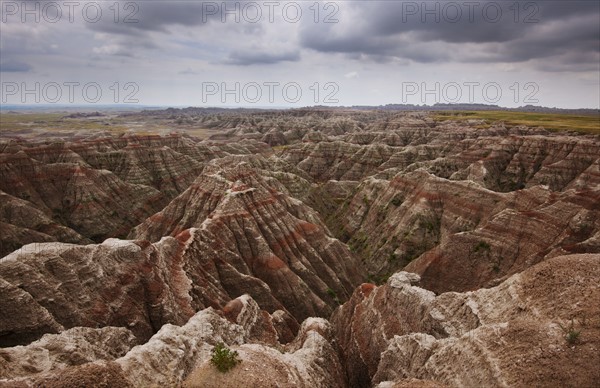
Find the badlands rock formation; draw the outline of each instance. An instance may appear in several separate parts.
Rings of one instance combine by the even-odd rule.
[[[175,197],[188,188],[202,170],[205,161],[232,153],[254,153],[259,146],[246,146],[244,141],[234,146],[224,146],[227,152],[206,144],[200,144],[186,137],[126,136],[118,138],[104,138],[67,142],[29,142],[11,139],[0,144],[0,194],[15,205],[6,206],[3,200],[0,224],[4,233],[0,245],[0,255],[4,255],[29,242],[57,241],[82,243],[101,242],[109,237],[126,237],[130,229],[164,207]],[[19,217],[20,212],[28,212],[27,217]]]
[[[0,349],[0,372],[6,385],[61,387],[66,386],[144,387],[173,386],[200,387],[234,387],[247,384],[251,386],[273,386],[275,382],[283,386],[324,387],[345,387],[345,377],[336,351],[332,345],[334,331],[325,319],[311,318],[303,324],[293,342],[286,346],[279,344],[273,316],[260,309],[251,297],[245,295],[232,301],[237,307],[234,313],[227,314],[210,308],[200,311],[182,326],[164,325],[148,342],[136,346],[135,339],[127,329],[112,327],[97,329],[80,328],[67,330],[60,334],[47,334],[41,339],[26,346]],[[231,373],[223,374],[210,365],[211,349],[218,342],[224,343],[240,353],[241,364]]]
[[[500,123],[438,121],[428,113],[308,109],[272,112],[217,111],[188,109],[145,112],[144,118],[209,130],[205,140],[180,133],[166,136],[97,133],[0,138],[0,386],[74,387],[79,386],[132,387],[162,386],[213,387],[263,386],[344,387],[420,387],[597,386],[600,347],[600,138],[596,135],[548,132],[542,128],[510,127]],[[237,351],[242,362],[228,373],[221,373],[208,361],[218,341]]]
[[[175,386],[198,387],[276,386],[325,387],[369,386],[373,383],[380,387],[506,386],[592,386],[600,377],[598,370],[600,331],[600,255],[567,255],[551,259],[510,278],[497,287],[465,293],[447,293],[439,295],[412,285],[419,280],[418,275],[402,272],[395,274],[381,287],[363,283],[355,292],[351,300],[335,312],[331,324],[320,318],[309,318],[301,326],[296,338],[287,345],[282,345],[275,325],[276,317],[260,309],[254,300],[246,295],[233,300],[219,312],[211,307],[195,314],[182,326],[166,324],[144,344],[134,346],[137,340],[127,328],[72,328],[59,334],[47,334],[30,345],[0,349],[0,369],[5,383],[14,386],[81,386],[77,384],[109,382],[108,386]],[[230,372],[223,374],[209,364],[212,347],[222,341],[240,354],[241,363]],[[575,338],[569,337],[572,332],[580,333]]]
[[[600,371],[596,366],[600,361],[600,254],[580,254],[553,258],[511,277],[497,287],[464,293],[449,292],[437,296],[432,292],[412,285],[420,280],[418,275],[402,271],[393,275],[380,287],[364,284],[356,290],[350,301],[336,311],[332,319],[340,344],[343,362],[346,367],[350,386],[366,386],[379,383],[414,378],[436,381],[448,386],[592,386],[600,380]],[[575,332],[579,333],[576,338],[566,339]]]
[[[12,297],[2,299],[3,309],[14,313],[2,316],[3,323],[0,327],[0,344],[22,343],[49,331],[54,332],[73,326],[127,326],[142,340],[146,340],[165,323],[184,324],[197,310],[210,306],[221,309],[229,300],[245,293],[252,295],[262,307],[272,313],[278,310],[292,332],[302,320],[312,316],[328,316],[339,302],[348,298],[363,276],[360,264],[344,244],[328,235],[326,227],[309,221],[318,222],[318,216],[304,204],[268,187],[243,164],[221,173],[211,174],[216,186],[202,185],[203,189],[215,194],[217,206],[213,207],[202,195],[183,193],[181,197],[194,200],[186,204],[184,213],[193,216],[197,227],[179,226],[175,237],[165,237],[154,243],[144,240],[128,241],[109,239],[98,245],[76,245],[60,243],[35,243],[18,250],[0,260],[4,292]],[[157,225],[161,223],[161,214],[151,217]],[[18,308],[27,300],[29,310]],[[42,311],[45,319],[37,322]]]

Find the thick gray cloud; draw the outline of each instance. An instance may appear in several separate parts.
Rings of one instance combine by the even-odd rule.
[[[149,31],[168,32],[168,28],[176,25],[185,26],[200,26],[214,21],[219,22],[223,20],[235,23],[237,18],[242,21],[242,1],[209,1],[151,0],[141,1],[119,0],[120,7],[119,22],[115,23],[113,18],[103,18],[97,23],[92,23],[88,25],[91,29],[102,32],[127,35],[141,36]],[[102,7],[105,13],[109,6],[114,6],[112,2],[107,4],[102,3]],[[109,13],[114,16],[112,9]]]
[[[520,62],[556,56],[556,60],[562,62],[556,68],[568,68],[569,63],[576,67],[581,66],[582,54],[600,52],[600,3],[593,1],[537,1],[504,2],[494,1],[464,2],[446,1],[424,2],[397,1],[393,2],[376,1],[372,2],[351,2],[340,17],[340,24],[312,26],[303,29],[301,39],[303,47],[326,53],[360,54],[376,61],[385,61],[387,57],[405,58],[422,63],[453,61],[460,62]],[[589,66],[595,62],[595,56],[587,56]],[[357,28],[348,28],[353,24]]]
[[[398,103],[398,91],[403,81],[426,82],[503,81],[507,86],[503,103],[513,104],[508,87],[516,83],[536,82],[540,87],[539,96],[549,96],[547,104],[600,105],[598,86],[600,82],[600,3],[596,1],[461,0],[430,1],[426,0],[340,1],[320,0],[318,16],[313,1],[294,1],[303,8],[300,22],[291,22],[281,14],[286,2],[276,3],[274,19],[270,21],[265,2],[257,1],[262,13],[258,21],[252,22],[253,10],[243,11],[251,1],[118,0],[118,21],[114,20],[114,1],[83,0],[77,9],[74,23],[63,20],[57,23],[22,21],[17,14],[1,25],[0,44],[3,78],[13,82],[62,81],[100,82],[105,89],[117,82],[136,82],[140,88],[139,96],[150,96],[146,103],[174,103],[189,104],[197,100],[198,82],[298,82],[304,86],[305,105],[314,103],[314,83],[338,82],[340,102],[348,104]],[[81,9],[88,3],[102,6],[102,18],[97,23],[82,19]],[[327,15],[333,16],[334,23],[324,23]],[[330,90],[320,90],[322,96]]]
[[[417,2],[409,1],[379,2],[358,2],[357,6],[363,9],[362,14],[367,21],[369,35],[384,36],[412,31],[418,32],[417,37],[423,41],[439,40],[450,43],[473,42],[479,43],[490,42],[510,42],[528,33],[537,25],[576,16],[594,14],[598,15],[598,3],[591,1],[532,1],[528,0],[514,1],[446,1]]]

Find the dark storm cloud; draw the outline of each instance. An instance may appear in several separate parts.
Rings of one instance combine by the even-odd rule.
[[[186,44],[191,50],[186,55],[193,56],[199,47],[205,47],[210,45],[207,35],[194,27],[204,28],[207,23],[222,29],[226,27],[224,38],[229,37],[232,44],[218,47],[220,51],[232,51],[225,63],[239,65],[245,65],[257,63],[268,64],[286,61],[299,61],[299,54],[290,52],[283,54],[264,52],[260,53],[236,52],[234,47],[239,46],[240,35],[256,36],[263,33],[263,27],[258,23],[248,23],[245,17],[243,1],[174,1],[158,0],[138,1],[120,0],[121,12],[121,19],[119,23],[112,22],[113,12],[109,12],[110,17],[103,18],[97,23],[90,23],[85,26],[91,30],[99,33],[96,38],[103,42],[103,46],[94,50],[109,55],[126,55],[135,56],[138,51],[165,50],[161,45],[169,44],[169,37],[173,37],[172,43],[192,40],[197,43],[196,47]],[[176,27],[189,27],[188,31],[194,31],[194,36],[188,35],[183,39],[181,33]],[[126,8],[129,3],[134,3],[136,8]],[[124,19],[125,15],[129,15],[128,21]],[[203,53],[204,58],[209,59],[206,53]],[[109,2],[110,7],[115,3]]]
[[[261,25],[235,22],[244,3],[239,1],[153,1],[134,2],[138,8],[133,16],[135,23],[113,23],[111,18],[103,18],[100,23],[87,24],[89,29],[111,35],[122,46],[126,46],[125,36],[131,39],[130,46],[133,50],[153,48],[153,33],[171,34],[174,26],[203,26],[209,23],[221,23],[224,17],[229,28],[224,36],[231,36],[231,44],[222,48],[231,52],[224,63],[238,65],[265,64],[300,60],[300,49],[310,49],[324,53],[343,53],[352,57],[379,63],[408,60],[420,63],[459,62],[471,63],[522,62],[557,56],[556,68],[568,68],[569,63],[581,68],[581,62],[569,59],[586,52],[598,52],[600,43],[599,32],[600,7],[597,1],[358,1],[340,3],[339,24],[315,23],[304,24],[299,33],[299,44],[292,41],[286,53],[267,50],[252,51],[240,48],[240,34],[250,27],[260,30]],[[123,52],[110,46],[103,51],[115,55]],[[121,0],[122,16],[128,13],[124,9],[126,2]]]
[[[591,54],[586,57],[584,54],[581,58],[581,62],[576,61],[577,58],[569,58],[569,61],[565,61],[561,62],[557,61],[550,62],[548,61],[541,61],[537,67],[540,70],[547,72],[594,72],[599,75],[600,71],[600,55],[595,55]]]
[[[513,44],[507,44],[502,47],[502,56],[516,62],[536,58],[542,58],[569,53],[573,54],[574,63],[578,63],[581,54],[600,52],[600,15],[596,14],[573,16],[539,25],[537,29],[521,38],[515,40]]]
[[[562,64],[556,64],[555,68],[567,68],[569,63],[581,68],[581,63],[575,59],[583,53],[596,53],[600,51],[600,3],[593,1],[570,1],[472,2],[470,8],[465,6],[466,2],[441,1],[434,2],[380,2],[352,2],[339,16],[340,24],[310,26],[301,31],[301,45],[319,52],[355,54],[381,61],[385,57],[402,58],[424,63],[446,61],[450,59],[460,62],[520,62],[556,56]],[[357,28],[347,28],[354,23]]]
[[[111,18],[102,18],[99,23],[92,23],[87,26],[94,30],[107,33],[139,36],[151,31],[168,32],[167,27],[176,25],[187,26],[203,25],[211,21],[221,21],[223,13],[227,10],[235,11],[236,3],[238,7],[242,3],[233,1],[167,1],[163,0],[131,1],[120,0],[121,21],[115,24]],[[224,19],[235,22],[235,17],[226,14]]]
[[[229,56],[225,63],[235,65],[240,65],[242,66],[260,64],[275,64],[281,62],[295,62],[300,60],[300,56],[299,52],[272,53],[256,51],[234,51]]]
[[[369,36],[358,33],[350,33],[346,35],[340,35],[336,36],[331,30],[331,26],[321,26],[305,30],[302,35],[302,44],[306,47],[322,52],[353,53],[358,53],[370,55],[391,55],[398,47],[398,43],[391,40],[386,37],[376,36]]]
[[[495,11],[506,7],[497,2],[475,2],[484,5],[465,7],[460,2],[448,1],[417,2],[403,1],[386,3],[378,2],[360,5],[365,8],[361,13],[365,20],[368,20],[367,33],[372,36],[387,36],[409,32],[413,32],[418,39],[423,41],[440,40],[447,42],[486,42],[507,41],[519,35],[520,29],[509,23],[493,23],[488,21],[496,17]],[[484,12],[491,16],[485,17]],[[500,8],[494,5],[500,4]]]
[[[28,72],[32,70],[32,67],[28,64],[23,62],[12,60],[7,60],[9,61],[1,62],[0,65],[0,72]]]
[[[358,3],[364,10],[361,16],[368,21],[368,33],[375,36],[384,36],[406,32],[417,32],[417,36],[423,41],[438,40],[450,43],[472,42],[476,43],[512,41],[531,30],[535,25],[580,15],[598,14],[599,4],[594,1],[526,1],[441,1],[419,2],[405,1]]]

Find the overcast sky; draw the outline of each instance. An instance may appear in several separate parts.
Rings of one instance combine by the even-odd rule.
[[[1,44],[2,103],[71,103],[135,103],[144,105],[193,106],[235,106],[375,105],[393,103],[431,104],[461,102],[492,103],[512,107],[530,104],[568,108],[600,108],[600,9],[597,1],[339,1],[335,2],[221,1],[111,1],[100,2],[26,1],[2,1]]]

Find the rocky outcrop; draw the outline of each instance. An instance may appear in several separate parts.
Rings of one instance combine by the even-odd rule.
[[[13,154],[0,154],[0,189],[13,196],[29,202],[30,206],[38,209],[48,217],[84,236],[99,242],[110,236],[126,236],[130,228],[146,217],[162,208],[166,203],[166,198],[162,193],[152,187],[124,182],[109,170],[97,170],[84,165],[73,163],[60,163],[44,164],[27,156],[23,151]]]
[[[59,243],[30,244],[0,260],[0,277],[2,281],[3,295],[13,295],[8,298],[2,298],[3,310],[11,312],[0,317],[0,342],[3,346],[28,343],[46,333],[57,333],[63,329],[80,326],[91,327],[117,326],[128,327],[141,340],[146,340],[164,324],[168,322],[184,323],[194,312],[190,305],[185,275],[181,269],[181,256],[177,254],[182,245],[175,239],[165,240],[156,246],[143,246],[139,243],[110,239],[101,244],[84,246]]]
[[[36,375],[47,375],[68,368],[99,361],[112,361],[123,356],[137,344],[136,338],[127,328],[105,327],[99,329],[93,328],[76,327],[65,331],[60,334],[46,334],[40,339],[26,346],[18,346],[10,348],[0,348],[0,379],[26,380]]]
[[[333,332],[328,322],[323,319],[312,318],[303,323],[296,338],[285,347],[278,343],[272,316],[260,309],[253,299],[246,295],[232,301],[227,311],[219,311],[209,308],[195,314],[182,326],[166,325],[145,344],[134,346],[134,338],[126,328],[87,329],[79,328],[66,331],[60,334],[48,335],[25,347],[0,349],[0,383],[28,386],[69,386],[74,383],[81,385],[130,387],[145,386],[232,387],[244,384],[267,386],[275,383],[287,386],[293,385],[305,387],[345,387],[343,371],[333,344]],[[220,342],[238,352],[241,363],[225,375],[209,363],[213,346]]]
[[[333,337],[330,325],[326,320],[311,318],[303,323],[294,342],[284,348],[279,349],[260,344],[244,344],[235,348],[238,352],[241,364],[233,370],[225,374],[219,372],[206,361],[199,365],[189,376],[184,383],[183,387],[238,387],[244,385],[265,387],[276,386],[319,387],[342,387],[346,386],[344,373],[340,363],[338,355],[332,343]]]
[[[109,237],[127,237],[130,229],[166,206],[168,202],[186,190],[199,175],[207,161],[233,154],[255,154],[267,151],[265,144],[248,141],[243,141],[232,145],[201,142],[185,136],[145,136],[95,137],[90,134],[90,138],[66,141],[46,142],[34,140],[30,142],[10,141],[0,154],[0,189],[8,200],[3,202],[0,224],[3,232],[0,241],[0,257],[28,243],[55,241],[81,243],[100,242]]]
[[[164,209],[150,217],[132,230],[129,237],[154,241],[168,235],[174,236],[182,231],[194,227],[199,228],[202,224],[228,196],[233,191],[240,191],[242,186],[247,188],[258,189],[269,192],[279,192],[296,197],[303,197],[310,189],[311,185],[303,176],[303,172],[277,158],[252,155],[231,155],[211,161],[207,164],[202,174],[180,195],[171,201]],[[313,215],[311,219],[319,219]]]
[[[275,323],[275,316],[261,310],[254,300],[246,295],[233,300],[222,310],[209,308],[196,313],[183,326],[165,325],[146,343],[135,346],[137,340],[127,328],[75,328],[56,334],[48,334],[31,345],[0,349],[0,383],[24,386],[68,386],[76,381],[95,386],[189,386],[215,386],[232,387],[245,384],[263,386],[343,387],[348,386],[413,387],[494,386],[537,385],[592,386],[599,377],[595,365],[599,362],[597,348],[600,337],[600,290],[599,283],[600,255],[574,255],[554,258],[510,278],[497,287],[462,294],[454,293],[436,294],[412,285],[419,280],[418,275],[402,272],[395,274],[381,287],[365,283],[356,290],[351,300],[336,311],[330,324],[323,319],[311,318],[303,322],[295,339],[282,347]],[[209,362],[213,346],[220,341],[239,353],[241,363],[225,374],[217,371]]]
[[[600,149],[596,138],[590,137],[578,137],[548,134],[540,135],[538,131],[515,128],[494,127],[484,130],[469,126],[430,125],[424,127],[415,122],[403,127],[385,121],[345,136],[331,137],[293,144],[282,149],[282,157],[295,164],[318,180],[358,180],[370,175],[390,169],[408,172],[422,167],[433,174],[447,179],[462,180],[473,180],[491,190],[504,192],[542,184],[556,191],[571,187],[579,175],[585,174],[590,188],[598,184],[598,176],[585,171],[595,171]]]
[[[600,361],[597,345],[600,338],[600,290],[599,284],[600,255],[587,255],[557,256],[508,279],[497,287],[465,293],[447,293],[439,295],[412,285],[419,280],[418,275],[402,272],[392,275],[385,285],[377,287],[366,283],[357,289],[351,300],[339,309],[332,318],[342,352],[342,356],[351,386],[366,386],[387,381],[399,381],[412,378],[436,381],[448,386],[547,386],[552,385],[593,386],[600,376],[594,366]]]
[[[262,308],[272,313],[281,310],[278,319],[280,331],[294,333],[299,322],[311,316],[327,317],[337,304],[346,300],[364,277],[360,264],[344,244],[332,237],[315,212],[301,202],[275,190],[250,167],[242,163],[214,170],[209,176],[212,187],[200,185],[197,189],[218,193],[214,201],[193,191],[196,187],[174,200],[178,210],[181,199],[188,199],[183,212],[199,227],[182,230],[185,224],[174,231],[175,237],[165,237],[154,243],[143,240],[127,241],[110,239],[98,245],[73,245],[58,243],[31,244],[5,257],[0,263],[0,274],[5,290],[16,297],[1,301],[6,307],[17,314],[3,316],[0,326],[0,342],[4,345],[25,343],[46,333],[77,326],[128,326],[139,339],[146,340],[166,323],[182,324],[196,311],[210,306],[220,309],[231,299],[249,293]],[[30,309],[20,311],[18,307],[25,300],[34,302]],[[160,224],[159,218],[154,217],[154,224]],[[27,327],[18,322],[32,322]]]
[[[577,191],[572,190],[556,193],[542,186],[506,193],[493,192],[471,181],[452,181],[434,176],[421,169],[408,174],[398,174],[390,180],[372,178],[364,179],[353,196],[328,219],[329,224],[343,225],[337,232],[339,237],[361,256],[365,257],[367,266],[376,279],[384,279],[396,270],[404,268],[422,275],[422,285],[436,292],[469,290],[497,284],[508,276],[519,272],[540,261],[563,254],[600,251],[598,243],[600,211],[600,191],[594,189]]]
[[[271,312],[281,308],[281,302],[299,322],[310,316],[328,316],[337,302],[347,299],[355,286],[364,276],[360,264],[344,244],[333,238],[316,213],[309,207],[277,190],[285,190],[279,181],[267,181],[251,166],[243,161],[239,163],[225,166],[213,165],[207,166],[202,178],[162,211],[136,229],[133,236],[152,239],[160,235],[174,234],[185,228],[195,226],[189,232],[193,241],[186,250],[187,254],[213,260],[221,286],[234,296],[249,292],[261,306]],[[191,280],[194,285],[192,293],[199,298],[206,298],[206,292],[201,285],[206,283],[192,270]],[[267,293],[250,290],[269,288]],[[265,298],[267,294],[277,299]]]
[[[597,221],[600,210],[600,191],[590,192],[568,192],[555,196],[546,191],[533,188],[528,192],[518,192],[513,198],[517,205],[536,195],[549,195],[546,201],[530,208],[513,208],[509,206],[496,214],[471,233],[453,235],[436,247],[408,265],[405,269],[422,274],[422,285],[429,289],[439,292],[447,290],[455,290],[459,291],[497,284],[508,276],[526,269],[534,264],[556,256],[571,253],[596,253],[600,251],[600,225]],[[442,267],[451,268],[444,275]]]
[[[82,244],[92,243],[92,241],[76,232],[70,228],[62,225],[59,220],[53,219],[29,202],[12,196],[3,192],[0,189],[0,234],[2,237],[0,240],[0,257],[5,255],[21,247],[24,242],[42,242],[59,241]]]

